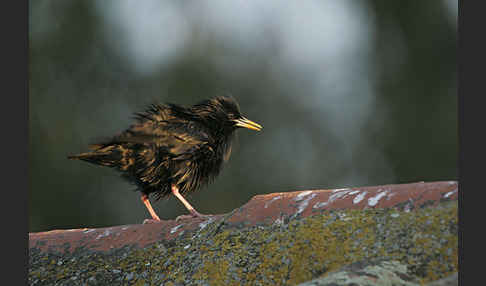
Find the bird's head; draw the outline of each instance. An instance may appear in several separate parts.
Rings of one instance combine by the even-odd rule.
[[[193,107],[194,112],[207,121],[210,121],[213,126],[217,126],[226,132],[231,132],[238,128],[247,128],[253,130],[260,131],[263,127],[257,123],[254,122],[241,115],[238,104],[234,98],[225,96],[220,96],[205,101]]]

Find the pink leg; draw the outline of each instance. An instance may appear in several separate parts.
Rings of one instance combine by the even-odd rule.
[[[179,192],[179,191],[177,187],[178,186],[172,185],[172,188],[171,188],[173,195],[177,197],[183,204],[190,213],[190,215],[189,216],[185,215],[178,216],[176,220],[182,219],[189,218],[199,217],[204,218],[210,215],[205,215],[198,212],[192,206]]]
[[[151,205],[147,195],[146,194],[142,194],[141,199],[144,204],[152,217],[152,219],[150,220],[148,219],[144,220],[144,223],[160,222],[160,219],[153,209]]]

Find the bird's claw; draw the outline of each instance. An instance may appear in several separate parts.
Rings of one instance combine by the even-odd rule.
[[[147,224],[158,223],[162,222],[160,220],[152,219],[145,219],[143,222],[143,224]]]
[[[191,211],[191,214],[185,215],[181,215],[176,218],[176,221],[180,221],[181,220],[197,218],[206,219],[210,218],[213,215],[202,214],[194,210],[195,211]]]
[[[191,215],[181,215],[175,218],[177,219],[175,219],[177,222],[181,220],[191,219],[195,217]]]

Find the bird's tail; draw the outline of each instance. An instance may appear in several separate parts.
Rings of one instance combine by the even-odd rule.
[[[79,154],[75,155],[71,155],[67,156],[68,159],[81,160],[98,165],[113,167],[118,166],[126,160],[130,152],[119,145],[99,146],[96,145],[91,147],[94,151]]]
[[[83,153],[75,155],[71,155],[66,158],[74,160],[80,160],[87,161],[87,162],[99,165],[112,166],[114,165],[114,161],[111,155],[112,154],[107,153],[95,152],[85,152],[87,153]]]

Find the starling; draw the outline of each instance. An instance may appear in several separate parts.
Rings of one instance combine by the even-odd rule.
[[[113,168],[120,172],[122,177],[137,186],[136,190],[141,192],[141,199],[153,219],[145,222],[161,221],[151,206],[149,199],[150,194],[154,195],[156,201],[164,197],[168,197],[172,194],[178,198],[191,214],[178,217],[181,218],[196,217],[206,216],[197,212],[183,196],[188,193],[196,190],[212,181],[219,173],[224,162],[228,160],[231,153],[231,144],[235,129],[244,128],[260,131],[263,127],[241,115],[238,104],[232,97],[222,96],[203,101],[191,107],[185,107],[174,104],[153,104],[144,112],[135,113],[136,123],[121,133],[103,142],[90,145],[91,151],[67,157],[71,159],[79,159],[95,164]]]

